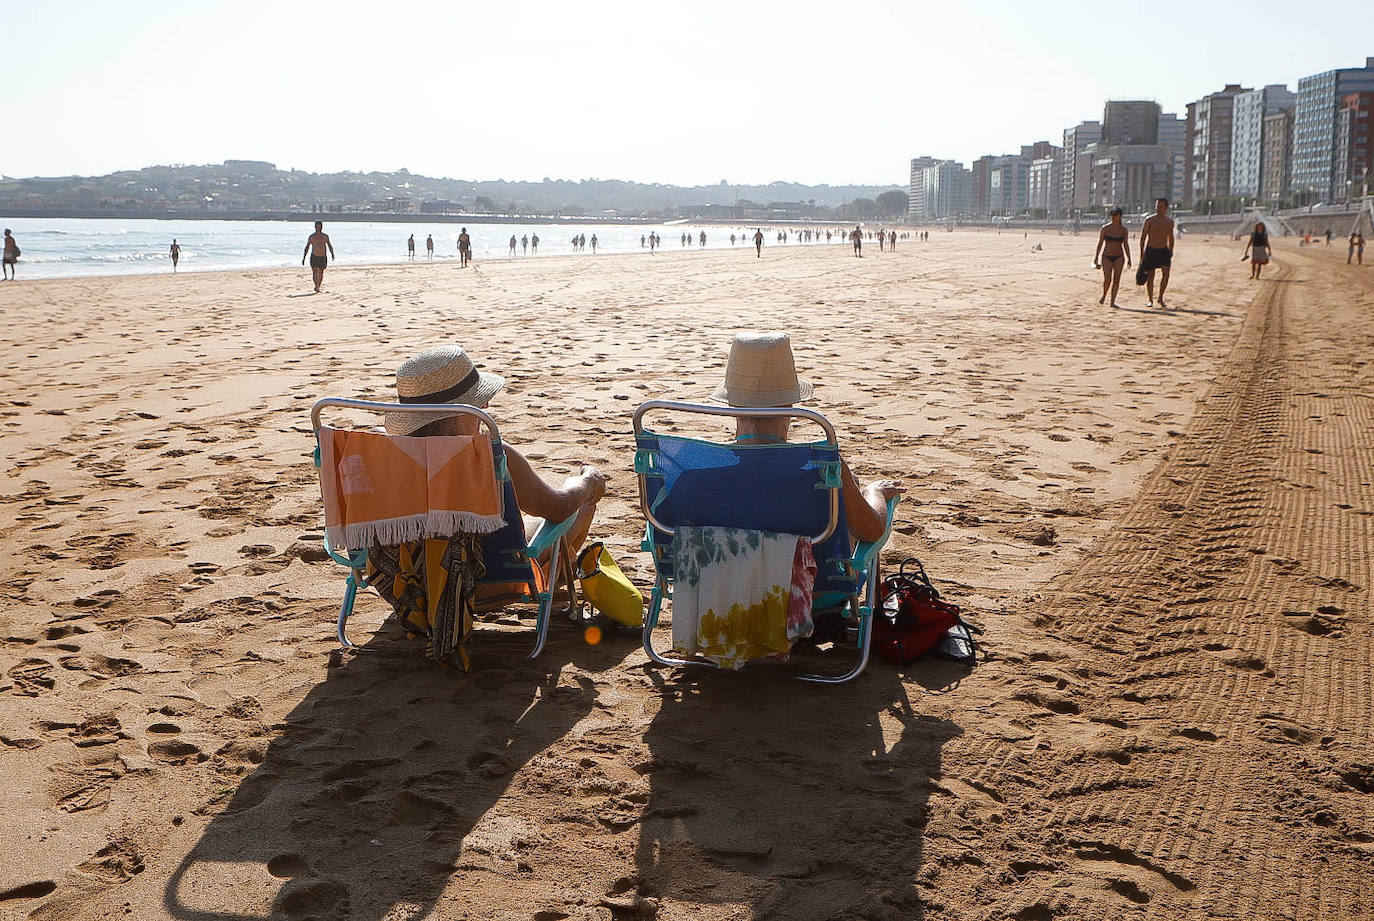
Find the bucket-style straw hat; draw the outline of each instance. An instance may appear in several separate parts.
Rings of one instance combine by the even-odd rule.
[[[732,342],[724,380],[711,395],[710,399],[737,407],[773,407],[793,404],[809,398],[813,392],[812,383],[798,379],[788,335],[784,333],[739,333]]]
[[[460,346],[447,345],[429,349],[406,360],[397,371],[398,403],[429,404],[449,403],[482,406],[505,385],[504,378],[495,374],[477,370],[468,354]],[[429,423],[446,417],[438,414],[397,412],[385,413],[384,423],[387,432],[394,435],[409,435]]]

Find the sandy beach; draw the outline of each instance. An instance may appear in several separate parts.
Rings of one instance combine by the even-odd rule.
[[[317,297],[306,269],[2,283],[0,550],[11,571],[0,590],[0,919],[662,919],[1374,918],[1374,654],[1369,587],[1374,578],[1373,406],[1369,395],[1374,269],[1345,267],[1343,250],[1279,241],[1264,281],[1251,282],[1230,239],[1181,237],[1167,314],[1124,277],[1119,311],[1099,306],[1092,236],[960,231],[853,258],[848,247],[791,247],[489,261],[476,265],[332,266]],[[362,599],[351,630],[363,651],[341,655],[332,633],[344,572],[324,557],[308,409],[321,395],[391,399],[396,365],[425,346],[454,341],[509,382],[491,406],[505,436],[553,480],[592,462],[612,477],[593,530],[646,593],[653,568],[640,550],[630,414],[646,398],[704,399],[720,379],[732,333],[784,328],[860,480],[895,477],[909,489],[885,561],[919,555],[946,595],[985,630],[986,660],[972,670],[930,659],[900,670],[879,661],[850,686],[811,687],[772,676],[650,669],[634,632],[589,645],[574,625],[555,621],[544,656],[530,663],[525,633],[479,627],[471,675],[437,667],[400,633],[375,595]]]

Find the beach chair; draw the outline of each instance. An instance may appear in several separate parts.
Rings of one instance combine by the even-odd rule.
[[[345,631],[359,590],[372,587],[367,574],[369,547],[426,539],[448,539],[461,532],[479,533],[484,574],[478,584],[511,583],[521,590],[481,604],[482,611],[521,601],[538,604],[533,660],[545,646],[557,582],[564,582],[571,611],[578,608],[566,535],[576,516],[558,524],[545,523],[527,543],[497,424],[485,410],[464,404],[393,404],[327,397],[314,404],[310,418],[316,441],[314,456],[325,506],[325,551],[349,572],[337,621],[337,637],[343,648],[355,648]],[[332,427],[321,424],[323,411],[332,408],[380,414],[393,412],[472,416],[486,429],[486,437],[442,436],[424,438],[393,436],[382,431]],[[547,551],[550,555],[548,587],[532,561]],[[443,494],[457,481],[464,494],[461,500]]]
[[[840,629],[830,635],[855,644],[857,661],[849,671],[839,675],[803,674],[795,676],[814,683],[845,683],[861,673],[868,661],[879,572],[879,555],[890,534],[897,498],[888,502],[887,525],[880,539],[853,547],[845,519],[839,450],[833,426],[818,412],[794,408],[741,408],[654,400],[643,403],[632,416],[636,441],[635,463],[641,508],[647,523],[642,549],[651,554],[657,574],[643,628],[643,647],[652,660],[661,665],[716,665],[705,660],[676,658],[656,652],[651,641],[665,602],[672,599],[674,584],[673,540],[677,528],[691,526],[738,528],[811,537],[817,570],[813,599],[816,624],[839,623]],[[653,432],[645,424],[645,416],[652,412],[734,417],[787,416],[812,422],[824,432],[824,441],[774,444],[711,441]]]

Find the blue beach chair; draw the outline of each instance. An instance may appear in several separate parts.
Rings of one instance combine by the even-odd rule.
[[[575,516],[556,524],[545,523],[527,543],[523,523],[507,469],[504,451],[495,420],[483,409],[465,404],[391,404],[339,398],[324,398],[313,404],[311,422],[316,441],[314,464],[320,471],[322,492],[341,474],[322,465],[321,432],[328,430],[320,423],[323,411],[330,408],[364,411],[370,413],[404,412],[451,416],[465,415],[477,418],[489,433],[493,462],[490,474],[499,485],[501,523],[498,529],[482,536],[480,543],[485,573],[479,584],[510,583],[522,586],[521,592],[482,603],[481,610],[491,610],[516,601],[538,603],[535,647],[529,658],[536,658],[545,646],[556,586],[561,577],[565,582],[571,609],[577,610],[576,590],[565,537],[574,522]],[[368,547],[335,547],[326,533],[325,550],[335,562],[349,569],[337,622],[337,636],[342,648],[356,648],[347,636],[346,625],[354,607],[358,591],[372,586],[366,575]],[[549,586],[541,591],[532,561],[550,551]],[[352,437],[387,439],[394,437],[381,431],[356,432]],[[447,539],[454,534],[427,531],[419,537]]]
[[[818,412],[793,408],[740,408],[653,400],[640,405],[633,418],[636,443],[635,470],[638,477],[641,509],[648,523],[642,548],[652,556],[657,576],[643,628],[645,652],[660,665],[712,665],[705,660],[671,658],[655,651],[651,639],[666,600],[671,600],[674,585],[673,542],[675,529],[686,525],[740,528],[811,537],[817,566],[813,605],[819,627],[822,613],[843,618],[845,638],[856,643],[858,660],[851,670],[841,675],[804,674],[797,677],[819,683],[844,683],[861,673],[868,661],[881,551],[890,534],[897,498],[888,502],[887,525],[881,539],[852,546],[844,511],[839,450],[833,426]],[[763,444],[710,441],[652,432],[644,424],[646,414],[656,411],[728,417],[785,416],[811,421],[824,431],[824,440],[806,443]]]

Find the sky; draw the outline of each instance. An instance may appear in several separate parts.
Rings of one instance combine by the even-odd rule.
[[[391,170],[465,179],[619,179],[682,185],[792,181],[814,184],[907,184],[910,157],[926,154],[969,162],[981,154],[1013,152],[1039,139],[1059,143],[1063,127],[1100,117],[1105,98],[1148,98],[1181,115],[1187,102],[1230,83],[1295,85],[1302,75],[1362,64],[1374,51],[1369,5],[1352,2],[1153,2],[1146,4],[988,0],[961,2],[666,0],[459,0],[335,0],[313,4],[202,0],[183,4],[74,0],[7,4],[0,32],[4,108],[0,112],[0,176],[94,175],[158,164],[199,164],[250,158],[313,172]]]

